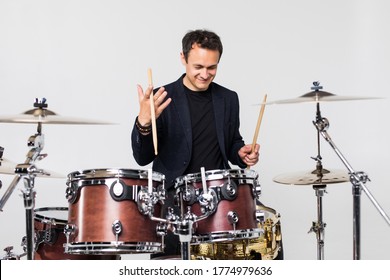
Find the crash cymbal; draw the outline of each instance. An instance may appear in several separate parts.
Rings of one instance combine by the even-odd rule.
[[[321,171],[315,170],[304,172],[299,172],[277,175],[273,180],[278,183],[292,185],[322,185],[340,183],[346,182],[350,181],[348,173],[343,170],[332,170],[322,169]]]
[[[0,160],[0,174],[16,175],[17,174],[29,174],[27,173],[34,174],[38,177],[51,178],[66,178],[66,176],[52,171],[38,168],[34,165],[24,164],[17,164],[9,160],[3,158],[1,159]]]
[[[339,96],[325,91],[321,91],[319,90],[317,91],[313,91],[305,94],[297,98],[274,101],[269,102],[268,104],[290,104],[295,103],[316,102],[322,102],[341,101],[362,100],[375,99],[379,99],[382,97],[374,97],[352,96]]]
[[[317,103],[321,102],[340,101],[362,100],[377,99],[381,99],[384,97],[375,97],[353,96],[339,96],[322,90],[322,87],[318,81],[314,81],[311,88],[313,91],[307,93],[296,98],[291,99],[287,99],[276,101],[272,101],[258,104],[258,105],[267,104],[271,105],[272,104],[287,104],[300,103],[313,102]]]
[[[0,115],[0,122],[5,123],[34,123],[43,124],[41,123],[50,124],[113,124],[106,122],[79,118],[69,117],[65,117],[58,115],[52,111],[47,109],[48,105],[45,98],[40,99],[36,98],[34,104],[33,103],[34,108],[23,113],[18,115],[5,116],[1,117]]]
[[[0,116],[0,123],[32,123],[55,124],[74,124],[78,125],[80,124],[99,125],[103,125],[114,124],[112,123],[87,119],[71,117],[66,117],[58,115],[52,111],[42,108],[35,108],[18,115]]]

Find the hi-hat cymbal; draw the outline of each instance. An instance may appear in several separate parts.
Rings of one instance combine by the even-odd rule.
[[[343,170],[332,170],[322,169],[321,171],[315,170],[304,172],[298,172],[283,174],[276,176],[273,180],[278,183],[292,185],[322,185],[340,183],[347,182],[349,181],[349,177],[348,173]]]
[[[58,115],[52,111],[42,108],[35,108],[18,115],[0,116],[0,123],[33,123],[56,124],[74,124],[78,125],[80,124],[99,125],[103,125],[114,124],[108,122],[86,119],[84,118],[66,117]]]
[[[28,173],[33,174],[38,177],[51,178],[66,178],[66,176],[65,175],[54,172],[47,170],[38,168],[34,165],[24,164],[17,164],[9,160],[3,158],[1,159],[0,160],[0,174],[5,174],[12,175]]]

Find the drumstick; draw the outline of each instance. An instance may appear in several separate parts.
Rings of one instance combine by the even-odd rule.
[[[267,98],[267,94],[265,94],[262,105],[260,110],[256,127],[255,132],[253,139],[251,150],[251,154],[252,152],[253,154],[255,147],[257,141],[260,128],[260,126],[262,121],[263,113],[264,115],[265,106]],[[248,170],[250,167],[251,166],[248,166]]]
[[[203,193],[206,194],[208,193],[208,188],[206,183],[205,168],[203,167],[201,167],[201,177],[202,181]]]
[[[151,195],[153,194],[153,187],[152,183],[153,183],[152,177],[153,173],[152,174],[152,169],[148,169],[148,194]]]
[[[155,155],[159,154],[158,153],[157,146],[157,134],[156,123],[155,110],[153,94],[153,89],[152,75],[152,71],[149,67],[148,72],[148,79],[149,85],[150,87],[151,85],[152,89],[150,96],[151,117],[152,127],[152,132],[153,140]]]

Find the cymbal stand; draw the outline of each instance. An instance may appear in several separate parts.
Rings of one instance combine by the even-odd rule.
[[[308,232],[315,232],[317,240],[317,260],[324,260],[324,230],[326,225],[323,221],[322,200],[323,195],[326,193],[326,184],[319,184],[317,185],[313,185],[313,188],[317,197],[317,222],[313,222],[312,226]],[[316,162],[316,168],[314,172],[317,176],[320,180],[323,176],[323,174],[328,170],[323,169],[321,152],[320,137],[319,131],[317,131],[317,157],[312,157]],[[319,82],[314,82],[311,89],[317,91],[323,88],[319,84]],[[318,119],[321,115],[320,110],[319,103],[317,102],[316,118]]]
[[[16,187],[22,177],[24,178],[24,184],[25,188],[23,191],[24,206],[26,210],[26,221],[27,251],[27,260],[33,260],[34,244],[34,230],[33,225],[35,201],[36,192],[34,190],[34,183],[36,175],[44,173],[44,171],[35,167],[34,162],[48,156],[45,154],[41,154],[44,144],[44,138],[41,132],[42,128],[40,123],[38,123],[37,133],[34,135],[29,137],[28,142],[28,146],[32,147],[27,154],[25,162],[22,164],[18,164],[15,168],[15,173],[16,175],[0,201],[0,211],[4,211],[2,209]]]
[[[317,240],[317,259],[320,260],[324,260],[324,229],[327,223],[323,223],[322,214],[322,197],[326,191],[326,185],[313,185],[313,190],[314,188],[317,198],[317,222],[313,222],[312,226],[309,231],[308,233],[313,232],[317,233],[316,234]]]
[[[348,162],[336,146],[327,132],[329,125],[329,121],[325,118],[318,116],[317,115],[317,119],[313,123],[326,141],[328,142],[338,156],[349,171],[350,179],[353,187],[352,191],[353,197],[353,256],[354,260],[360,260],[360,213],[361,211],[360,206],[361,194],[361,190],[363,190],[379,212],[390,226],[390,218],[381,207],[365,185],[366,182],[369,181],[368,175],[361,171],[357,173]],[[319,106],[317,102],[318,108]]]
[[[35,162],[35,160],[40,160],[47,156],[47,154],[40,154],[43,148],[44,144],[44,137],[42,133],[42,125],[39,121],[37,129],[37,133],[34,135],[29,137],[27,145],[29,147],[33,147],[27,154],[26,159],[24,163],[24,167]],[[19,181],[22,175],[17,174],[19,175],[15,176],[9,187],[3,196],[0,201],[0,211],[2,211],[5,204],[11,195]],[[48,107],[47,106],[45,97],[41,100],[36,99],[36,102],[34,103],[34,107],[41,109]],[[20,168],[16,167],[15,174],[18,168],[20,172]]]

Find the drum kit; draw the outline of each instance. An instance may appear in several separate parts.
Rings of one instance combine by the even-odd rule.
[[[77,260],[89,259],[118,260],[122,254],[157,253],[163,252],[165,247],[165,236],[170,232],[179,236],[181,253],[179,259],[187,260],[222,259],[238,259],[242,260],[263,259],[271,260],[281,258],[283,252],[280,215],[277,211],[260,203],[261,189],[258,173],[250,169],[210,170],[201,169],[199,173],[188,174],[176,178],[174,187],[176,207],[163,207],[166,198],[165,175],[152,170],[122,169],[90,169],[68,173],[65,192],[69,207],[51,207],[35,208],[35,177],[60,177],[60,175],[50,171],[37,168],[35,162],[45,157],[42,153],[44,143],[42,129],[42,124],[69,124],[102,125],[110,123],[74,118],[62,117],[47,109],[46,99],[36,100],[34,108],[21,115],[0,117],[0,122],[9,123],[33,123],[38,125],[37,133],[29,138],[28,143],[30,149],[23,164],[15,164],[2,158],[4,149],[0,148],[0,173],[15,175],[14,179],[0,201],[0,212],[21,178],[26,188],[22,191],[26,215],[26,235],[23,239],[24,254],[17,255],[12,252],[12,247],[5,248],[6,254],[2,259],[19,259],[25,256],[30,260],[68,259]],[[365,186],[368,176],[363,172],[355,172],[342,155],[326,132],[329,122],[321,116],[319,104],[323,101],[336,101],[362,99],[372,99],[363,97],[340,97],[323,91],[316,81],[312,92],[295,99],[268,102],[267,104],[284,104],[306,102],[315,102],[317,106],[316,119],[313,123],[317,129],[318,151],[315,170],[278,175],[273,179],[277,183],[291,185],[312,185],[317,197],[318,221],[314,222],[311,231],[317,234],[317,258],[323,260],[325,224],[322,219],[322,200],[327,184],[332,184],[351,181],[354,188],[354,259],[360,258],[359,246],[360,208],[359,201],[362,188],[388,223],[390,220]],[[320,150],[320,134],[324,137],[347,167],[349,172],[341,170],[330,170],[323,168]]]
[[[0,117],[0,123],[25,123],[38,124],[37,133],[29,138],[28,143],[30,149],[23,164],[16,164],[2,157],[5,148],[1,148],[0,174],[16,175],[0,201],[1,211],[20,180],[24,181],[23,197],[26,215],[26,234],[22,240],[24,253],[18,255],[12,252],[13,246],[5,248],[6,254],[2,259],[7,260],[20,259],[26,255],[28,260],[53,260],[57,259],[82,260],[118,260],[122,254],[159,253],[164,251],[164,237],[169,230],[180,236],[181,246],[181,259],[211,259],[222,258],[229,242],[240,249],[240,253],[234,253],[230,258],[241,259],[275,259],[281,249],[280,215],[272,209],[258,203],[261,191],[257,173],[252,170],[201,170],[201,173],[190,174],[177,178],[175,184],[176,205],[182,212],[178,213],[172,208],[162,211],[165,200],[165,175],[152,170],[120,169],[91,169],[69,173],[67,177],[65,196],[68,201],[68,207],[47,207],[35,208],[36,193],[34,189],[36,177],[63,178],[61,174],[37,168],[35,162],[46,157],[43,153],[44,141],[42,126],[47,124],[104,125],[109,123],[77,118],[60,116],[49,110],[45,99],[35,99],[34,108],[18,115]],[[213,244],[213,248],[206,248],[204,244]]]

